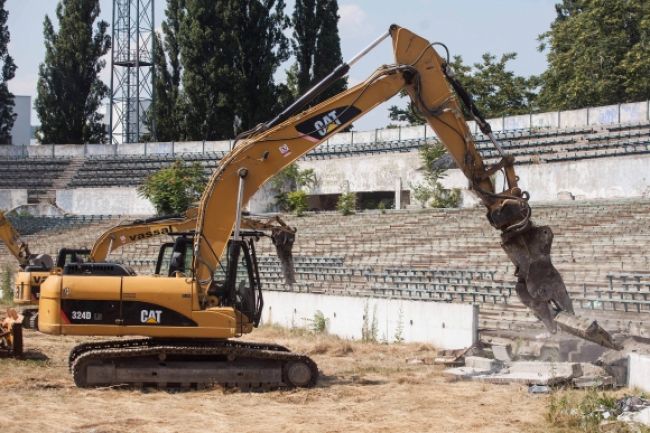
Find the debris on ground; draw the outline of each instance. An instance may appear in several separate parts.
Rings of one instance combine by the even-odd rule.
[[[528,392],[532,394],[546,394],[550,393],[550,387],[549,387],[545,385],[532,385],[528,388]]]
[[[467,357],[465,366],[456,368],[447,369],[444,373],[447,378],[458,380],[476,380],[491,383],[519,383],[529,385],[556,385],[569,384],[575,378],[581,377],[583,373],[581,363],[559,362],[519,361],[507,363],[494,359],[478,357]]]

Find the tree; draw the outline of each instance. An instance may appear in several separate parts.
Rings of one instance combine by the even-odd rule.
[[[236,8],[234,27],[236,29],[235,38],[239,53],[234,59],[234,66],[237,73],[241,78],[236,89],[237,93],[236,113],[241,122],[241,130],[247,130],[268,119],[283,108],[278,104],[280,89],[274,84],[274,75],[277,69],[289,56],[289,40],[283,33],[289,26],[289,18],[284,14],[285,4],[284,0],[271,0],[245,1],[235,0]]]
[[[302,170],[294,162],[271,179],[271,188],[278,193],[275,196],[276,205],[283,211],[292,211],[300,214],[307,208],[307,194],[301,189],[306,188],[313,188],[317,183],[317,179],[313,169],[306,169]]]
[[[252,0],[244,2],[237,0],[187,0],[185,15],[181,23],[179,35],[179,48],[183,70],[183,81],[184,96],[182,104],[184,133],[186,139],[225,139],[264,120],[278,109],[278,94],[272,78],[278,67],[288,56],[288,42],[283,32],[289,24],[284,12],[284,0]]]
[[[292,44],[293,50],[296,60],[295,78],[289,75],[288,79],[295,79],[297,84],[296,89],[296,96],[303,94],[317,82],[326,76],[337,66],[343,62],[340,45],[340,39],[338,31],[338,0],[297,0],[292,17],[292,23],[294,28]],[[311,105],[315,104],[343,91],[347,88],[347,79],[343,78],[333,83],[331,87],[313,101]]]
[[[317,4],[316,18],[320,25],[314,55],[313,82],[316,83],[324,78],[343,62],[338,29],[338,23],[339,19],[338,10],[338,4],[337,0],[320,0]],[[347,89],[347,78],[341,78],[333,83],[327,90],[314,100],[313,105],[325,100]]]
[[[62,0],[57,4],[56,13],[60,28],[56,33],[49,17],[45,16],[44,27],[44,34],[46,53],[44,63],[40,64],[35,107],[41,123],[39,130],[41,142],[46,143],[75,144],[104,142],[106,133],[102,118],[98,111],[103,99],[108,95],[108,88],[97,76],[106,65],[102,57],[110,50],[111,38],[107,33],[108,23],[100,20],[93,32],[93,26],[100,13],[99,0]]]
[[[415,185],[411,185],[414,197],[421,204],[422,208],[429,206],[436,208],[440,208],[459,207],[461,197],[459,189],[445,189],[439,181],[446,175],[447,168],[437,165],[436,162],[446,154],[446,148],[439,142],[434,144],[426,144],[420,148],[420,158],[423,164],[424,178],[424,182]]]
[[[184,71],[182,79],[184,94],[181,102],[183,138],[187,140],[218,140],[233,137],[233,124],[235,116],[236,95],[234,91],[240,78],[234,69],[233,60],[238,54],[232,24],[233,5],[231,1],[197,0],[187,0],[185,15],[180,25],[178,41],[182,67]]]
[[[647,78],[650,71],[650,3],[646,0],[564,0],[556,6],[557,15],[549,31],[539,36],[541,52],[547,50],[548,69],[542,75],[542,89],[540,93],[540,103],[544,109],[574,109],[589,106],[611,104],[646,99],[650,91],[650,84]]]
[[[146,119],[152,138],[158,141],[172,141],[180,139],[180,129],[179,102],[182,67],[180,61],[179,45],[178,38],[181,24],[185,11],[185,0],[168,0],[165,13],[166,19],[162,24],[164,39],[158,34],[154,34],[154,64],[155,76],[154,87],[155,99]]]
[[[200,164],[196,163],[190,166],[186,165],[181,161],[176,161],[173,165],[159,171],[152,175],[141,185],[137,189],[139,195],[151,201],[159,215],[166,215],[177,214],[185,211],[195,202],[199,200],[206,184],[205,176],[202,168]]]
[[[516,53],[504,53],[497,62],[495,56],[486,52],[482,57],[482,63],[474,63],[472,67],[464,64],[461,56],[454,56],[450,63],[456,77],[472,96],[476,105],[486,118],[520,114],[537,111],[536,90],[539,84],[539,77],[532,76],[528,78],[516,75],[508,69],[508,63],[516,58]],[[393,105],[389,109],[391,120],[406,122],[411,125],[424,123],[424,119],[414,105],[410,101],[405,109]]]
[[[5,0],[0,0],[0,63],[1,67],[0,72],[0,144],[11,144],[11,132],[16,116],[13,110],[15,104],[14,99],[14,95],[8,90],[8,81],[14,78],[16,67],[12,57],[8,54],[8,44],[10,40],[10,33],[7,26],[8,12],[5,8]]]
[[[310,88],[313,80],[313,64],[316,47],[317,37],[319,27],[316,17],[316,2],[319,0],[296,0],[294,11],[292,16],[293,34],[292,46],[294,54],[296,58],[297,69],[296,73],[297,89],[297,95],[303,94],[306,90]]]

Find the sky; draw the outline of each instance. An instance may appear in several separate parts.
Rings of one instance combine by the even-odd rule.
[[[507,52],[517,52],[518,58],[509,64],[515,73],[526,76],[543,72],[546,68],[546,55],[537,50],[537,36],[547,30],[555,16],[554,4],[559,0],[339,0],[339,29],[344,60],[350,59],[394,23],[407,28],[431,41],[445,42],[453,55],[461,55],[466,63],[479,62],[483,53],[489,52],[498,56]],[[10,90],[17,95],[29,95],[35,98],[38,68],[44,57],[42,29],[43,19],[47,13],[54,21],[57,0],[7,0],[6,4],[9,14],[8,24],[11,35],[10,52],[18,67],[15,78],[9,82]],[[393,62],[390,43],[387,39],[351,69],[348,84],[355,84],[362,81],[381,65]],[[405,100],[394,99],[380,106],[355,123],[356,131],[385,127],[389,122],[387,107],[394,104],[404,104]],[[102,19],[111,22],[112,0],[100,0]],[[156,28],[164,17],[165,0],[155,0]],[[100,77],[108,84],[110,80],[110,58],[107,58],[107,67]],[[285,70],[291,65],[289,61],[276,73],[276,78],[283,79]],[[287,13],[292,13],[294,0],[287,0]],[[32,124],[39,124],[36,113],[32,110]]]

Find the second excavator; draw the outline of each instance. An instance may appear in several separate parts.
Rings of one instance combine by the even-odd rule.
[[[169,250],[159,255],[156,275],[135,275],[122,265],[105,263],[69,265],[58,275],[51,275],[42,285],[39,306],[39,330],[54,335],[135,336],[148,338],[96,341],[76,346],[70,355],[70,367],[77,386],[134,385],[179,386],[212,383],[250,387],[314,386],[318,376],[317,366],[309,357],[291,352],[279,345],[242,342],[234,339],[250,332],[259,324],[263,302],[252,235],[243,229],[242,209],[255,192],[273,176],[332,135],[404,89],[441,140],[487,210],[488,222],[502,233],[502,246],[517,268],[517,292],[521,299],[553,333],[559,325],[587,338],[614,347],[614,341],[595,323],[583,323],[576,318],[562,278],[551,262],[550,253],[553,236],[550,228],[533,225],[527,194],[518,185],[513,158],[502,149],[472,99],[454,77],[447,57],[441,57],[432,43],[396,25],[350,61],[340,66],[275,118],[240,136],[232,151],[222,159],[210,179],[200,201],[193,236],[179,236]],[[392,41],[396,64],[382,66],[363,82],[311,108],[302,108],[349,71],[349,67],[388,36]],[[501,161],[486,168],[464,116],[467,111],[501,154]],[[504,172],[508,187],[497,192],[490,177],[498,171]]]

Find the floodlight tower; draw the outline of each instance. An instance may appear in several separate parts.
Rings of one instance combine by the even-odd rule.
[[[144,121],[146,113],[154,100],[153,81],[155,72],[153,66],[154,46],[154,0],[113,0],[112,25],[112,57],[110,117],[110,132],[112,144],[139,142],[148,129]]]

